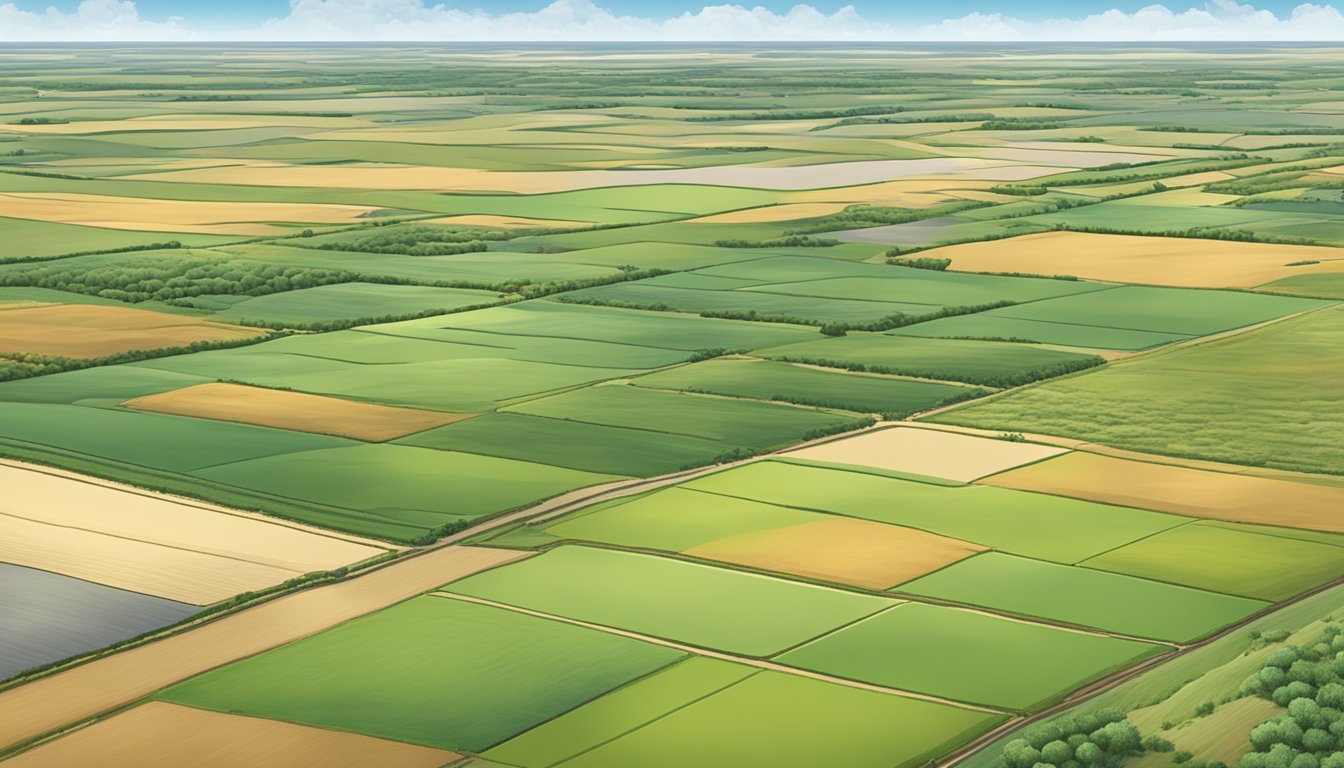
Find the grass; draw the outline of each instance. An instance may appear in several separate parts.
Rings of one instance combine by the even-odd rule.
[[[1325,582],[1344,576],[1344,548],[1328,544],[1291,539],[1257,533],[1255,527],[1220,524],[1194,523],[1148,538],[1083,562],[1089,567],[1270,601],[1280,601]]]
[[[422,447],[482,454],[601,473],[644,477],[667,473],[687,467],[710,463],[728,448],[722,443],[702,438],[511,413],[491,413],[403,438],[397,443]]]
[[[494,457],[389,444],[374,444],[312,451],[293,452],[268,458],[229,463],[193,470],[194,475],[210,480],[268,492],[279,496],[352,510],[369,519],[390,519],[429,530],[455,520],[472,519],[508,510],[579,487],[603,483],[616,477]],[[334,526],[359,533],[358,524]]]
[[[1174,642],[1190,642],[1267,607],[1265,602],[1190,589],[1168,584],[991,552],[964,560],[898,587],[897,592],[926,596],[1134,636]]]
[[[841,755],[847,768],[915,768],[986,730],[1003,719],[995,715],[826,683],[781,673],[761,672],[564,762],[566,768],[625,768],[636,764],[645,768],[675,768],[689,764],[711,768],[757,765],[797,768],[828,764]]]
[[[191,706],[289,721],[449,749],[479,751],[617,687],[676,661],[684,655],[667,648],[504,610],[426,595],[292,644],[218,669],[161,692],[158,699]]]
[[[930,419],[943,423],[1027,431],[1073,437],[1137,451],[1301,471],[1344,474],[1344,447],[1336,437],[1344,427],[1344,400],[1337,383],[1344,374],[1339,355],[1332,353],[1344,328],[1344,310],[1326,309],[1249,332],[1203,344],[1110,364],[1101,370],[1035,386],[1001,397],[939,414]]]
[[[498,295],[490,292],[419,286],[385,285],[362,283],[344,283],[257,297],[218,297],[204,296],[192,300],[193,305],[209,309],[217,307],[212,318],[230,323],[242,320],[300,324],[313,324],[336,321],[404,315],[433,310],[451,310],[500,300]]]
[[[545,768],[618,738],[625,734],[730,686],[756,673],[752,667],[710,658],[694,656],[671,666],[544,723],[487,751],[484,757],[522,768]]]
[[[768,656],[890,606],[888,600],[649,555],[583,547],[567,546],[448,585],[448,591],[751,657]]]
[[[975,390],[955,385],[875,376],[863,376],[815,369],[772,361],[729,359],[705,361],[644,376],[632,381],[637,386],[688,391],[700,391],[723,395],[827,406],[859,412],[899,414],[908,414],[931,408],[942,402],[975,394]]]
[[[1008,343],[971,340],[930,339],[869,333],[851,333],[845,336],[829,338],[824,337],[760,350],[760,356],[783,361],[812,363],[832,367],[954,381],[991,386],[1013,386],[1057,374],[1066,370],[1087,367],[1101,361],[1088,355]]]
[[[590,541],[630,547],[679,551],[727,537],[815,521],[823,518],[816,513],[742,499],[710,496],[681,488],[670,488],[611,504],[601,504],[566,516],[545,526],[545,532],[558,538]]]
[[[1126,507],[1110,506],[1040,494],[1017,492],[984,486],[944,486],[855,471],[806,466],[780,461],[763,461],[689,481],[686,488],[768,503],[815,510],[917,528],[1012,553],[1070,564],[1183,523],[1185,518]]]
[[[780,662],[837,676],[965,701],[1023,711],[1037,709],[1085,683],[1159,652],[1162,647],[1146,643],[1088,634],[943,607],[908,602],[780,656]]]
[[[1241,292],[1131,286],[1077,296],[1059,298],[996,310],[991,314],[1009,318],[1193,336],[1204,335],[1255,324],[1288,315],[1326,306],[1326,302]]]
[[[505,408],[506,412],[645,430],[717,441],[728,446],[759,450],[782,446],[799,440],[812,431],[841,430],[848,426],[859,426],[860,422],[853,417],[777,404],[615,385],[586,388]]]

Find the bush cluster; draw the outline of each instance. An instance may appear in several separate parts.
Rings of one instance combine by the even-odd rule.
[[[1144,748],[1138,729],[1126,720],[1122,712],[1110,708],[1061,718],[1029,728],[1021,736],[1006,743],[997,764],[997,768],[1117,768],[1128,758],[1143,752]]]
[[[1250,734],[1250,743],[1254,750],[1241,758],[1236,768],[1344,768],[1344,625],[1332,623],[1326,627],[1320,642],[1308,647],[1283,647],[1269,656],[1257,674],[1243,683],[1241,693],[1265,698],[1286,709],[1285,713],[1259,724]]]

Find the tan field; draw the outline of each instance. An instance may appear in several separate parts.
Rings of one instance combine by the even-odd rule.
[[[686,550],[682,554],[875,590],[884,590],[985,550],[978,545],[913,529],[856,519],[834,518],[724,538]]]
[[[0,465],[0,486],[6,490],[0,501],[0,527],[15,538],[0,544],[13,562],[195,604],[207,604],[243,591],[269,586],[302,573],[332,569],[373,557],[387,550],[381,546],[279,520],[231,512],[61,473],[11,465]]]
[[[461,757],[453,752],[350,733],[238,715],[215,712],[161,702],[151,702],[82,729],[7,761],[12,768],[61,768],[94,764],[103,768],[234,768],[265,765],[269,768],[367,768],[371,766],[396,766],[400,768],[438,768]]]
[[[1002,181],[1020,180],[1068,170],[1056,167],[1020,165],[975,158],[940,157],[908,160],[882,160],[779,167],[749,166],[719,166],[673,170],[494,171],[465,168],[422,167],[390,164],[296,165],[280,163],[256,164],[130,175],[124,179],[272,186],[532,193],[667,183],[721,185],[783,190],[800,190],[869,184],[896,178],[924,178],[937,176]]]
[[[1229,180],[1236,177],[1219,171],[1206,171],[1161,179],[1163,184],[1168,187],[1180,187],[1200,185]]]
[[[243,592],[261,589],[300,576],[301,572],[268,565],[45,523],[0,513],[0,561],[58,573],[80,579],[196,605],[207,605]]]
[[[198,319],[125,307],[84,305],[49,305],[0,311],[0,352],[29,353],[76,358],[96,358],[138,349],[153,349],[185,346],[197,341],[228,341],[245,339],[263,335],[266,331]]]
[[[382,442],[465,419],[475,414],[449,413],[380,405],[296,392],[224,383],[206,383],[164,393],[132,399],[122,404],[132,409],[181,416],[229,421],[285,429],[338,436],[374,442]]]
[[[1344,272],[1344,259],[1337,248],[1177,238],[1062,232],[1048,232],[1005,239],[936,248],[923,252],[921,256],[952,259],[951,270],[975,272],[1019,272],[1033,274],[1069,274],[1088,279],[1170,286],[1248,288],[1293,275],[1321,272]],[[1289,268],[1285,264],[1318,259],[1320,263]]]
[[[406,559],[352,579],[288,595],[147,645],[118,653],[0,692],[0,751],[70,724],[131,704],[165,687],[236,660],[295,641],[463,577],[528,556],[526,552],[473,547],[451,546]]]
[[[290,230],[269,225],[265,222],[290,222],[310,224],[350,223],[377,209],[365,206],[320,204],[237,202],[210,202],[152,199],[71,193],[2,193],[0,197],[0,206],[8,217],[117,229],[189,233],[206,233],[252,235],[283,234]]]
[[[792,203],[816,203],[823,202],[864,203],[876,205],[893,205],[918,207],[917,203],[950,197],[962,197],[962,193],[989,188],[992,183],[970,180],[951,183],[947,180],[935,179],[909,179],[842,188],[812,190],[787,194],[785,200]]]
[[[1129,460],[1083,452],[1075,452],[988,478],[983,483],[1006,488],[1040,492],[1206,518],[1344,533],[1344,488]]]
[[[895,427],[870,432],[789,452],[783,455],[797,458],[869,467],[964,482],[1063,453],[1066,448],[978,437],[944,431],[907,427]]]

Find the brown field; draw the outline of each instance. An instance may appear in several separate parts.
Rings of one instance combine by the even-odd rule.
[[[977,272],[1018,272],[1034,274],[1068,274],[1088,279],[1172,286],[1248,288],[1293,275],[1321,272],[1344,272],[1344,259],[1337,248],[1177,238],[1062,232],[1050,232],[932,249],[920,254],[931,258],[951,258],[951,270]],[[1285,264],[1317,259],[1320,263],[1289,268]]]
[[[1344,533],[1344,488],[1122,459],[1079,451],[987,478],[983,484],[1072,497],[1205,518]]]
[[[53,471],[0,464],[0,486],[6,490],[0,501],[0,527],[8,537],[0,546],[7,554],[1,559],[114,586],[197,604],[207,604],[243,591],[265,587],[304,573],[335,568],[379,555],[387,548],[279,520],[232,512]]]
[[[526,557],[530,553],[477,547],[452,546],[394,562],[390,565],[344,581],[287,595],[158,641],[115,654],[0,692],[0,751],[65,726],[131,704],[163,688],[209,670],[297,640],[480,571]]]
[[[868,467],[965,482],[1063,453],[1065,448],[970,436],[946,431],[906,427],[895,427],[870,432],[789,452],[783,455],[804,459]]]
[[[262,336],[266,331],[199,319],[125,307],[82,305],[50,305],[0,310],[0,353],[31,353],[74,358],[96,358],[138,349],[153,349],[184,346],[200,341],[229,341]]]
[[[475,414],[439,412],[373,404],[303,393],[224,383],[206,383],[164,393],[132,399],[122,404],[132,409],[174,415],[237,422],[268,427],[339,436],[374,442],[382,442],[465,419]]]
[[[270,225],[266,222],[287,222],[311,224],[355,223],[360,217],[377,209],[365,206],[330,204],[235,202],[210,202],[135,198],[73,193],[0,193],[0,206],[8,217],[116,229],[166,232],[253,235],[284,234],[288,229]]]
[[[162,702],[151,702],[79,730],[6,761],[14,768],[60,768],[95,765],[105,768],[238,768],[242,766],[266,766],[270,768],[367,768],[371,766],[396,766],[400,768],[439,768],[461,757],[453,752],[356,734],[239,715],[214,712]]]
[[[982,546],[913,529],[856,519],[834,518],[724,538],[685,550],[682,554],[875,590],[884,590],[985,550]]]

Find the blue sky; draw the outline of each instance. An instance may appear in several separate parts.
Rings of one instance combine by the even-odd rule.
[[[766,0],[760,6],[748,0],[471,0],[234,0],[227,2],[172,0],[0,0],[0,42],[73,41],[509,41],[1128,41],[1157,42],[1202,41],[1344,41],[1344,15],[1328,0],[1026,0],[1010,3],[981,0],[885,0],[803,0],[794,4]]]
[[[806,3],[825,13],[832,13],[847,5],[853,5],[865,18],[877,21],[925,24],[975,13],[1004,13],[1025,20],[1083,16],[1111,9],[1133,12],[1158,0],[1111,2],[1104,0],[1026,0],[1020,2],[986,2],[982,0],[943,0],[939,2],[920,2],[881,0],[817,0]],[[241,26],[288,15],[289,0],[232,0],[228,2],[201,2],[197,0],[135,0],[140,16],[148,20],[160,21],[173,17],[209,25],[224,23]],[[599,4],[615,13],[660,19],[678,15],[686,11],[695,12],[705,5],[725,3],[732,0],[709,0],[697,3],[680,0],[608,0]],[[431,4],[441,3],[450,7],[499,13],[535,11],[545,4],[540,0],[432,0]],[[8,0],[23,10],[39,12],[51,6],[66,12],[73,12],[81,0]],[[1289,13],[1301,0],[1262,0],[1254,6],[1282,15]],[[777,13],[784,13],[797,2],[742,2],[749,7],[761,5]],[[1171,7],[1181,9],[1201,2],[1167,2]]]

